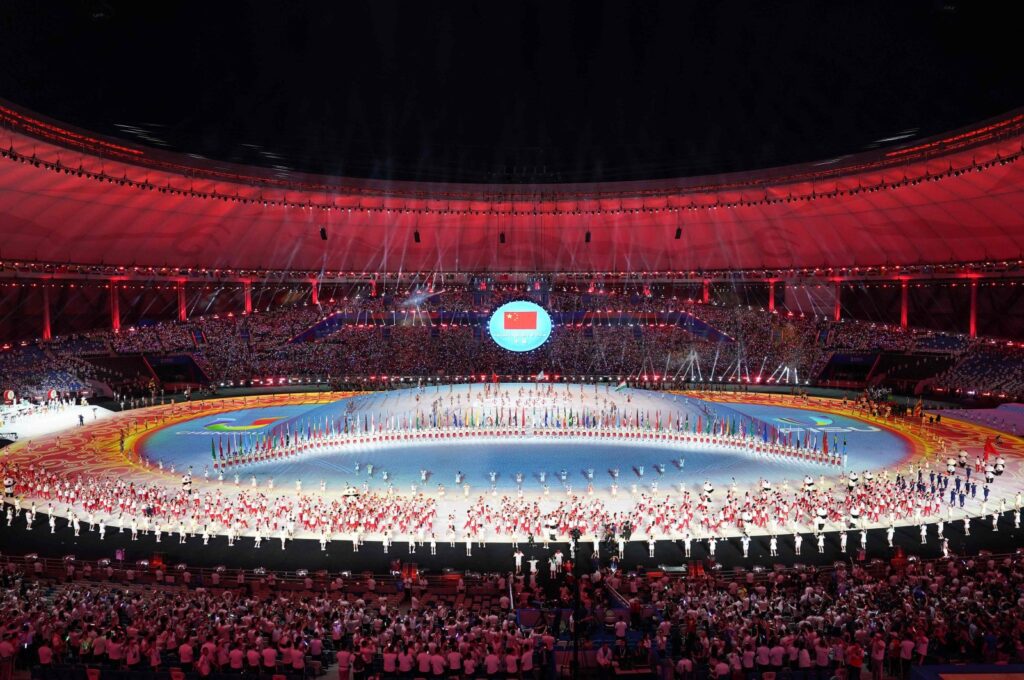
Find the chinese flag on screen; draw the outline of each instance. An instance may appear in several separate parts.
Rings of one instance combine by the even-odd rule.
[[[537,330],[537,311],[525,311],[523,312],[504,312],[504,330]]]

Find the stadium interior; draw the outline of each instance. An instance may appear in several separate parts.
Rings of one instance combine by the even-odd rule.
[[[1018,45],[1022,6],[949,0],[749,3],[593,2],[143,3],[89,0],[0,6],[0,571],[0,678],[103,680],[470,678],[638,678],[713,680],[960,680],[1024,677],[1024,89]]]

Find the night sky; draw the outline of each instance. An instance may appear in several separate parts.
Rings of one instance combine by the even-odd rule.
[[[371,0],[363,3],[275,2],[131,2],[9,2],[0,7],[0,97],[60,120],[139,143],[229,161],[356,177],[471,182],[565,182],[654,178],[717,173],[828,159],[894,142],[882,139],[908,135],[919,137],[958,128],[1024,105],[1024,81],[1019,46],[1024,3],[898,0],[711,2],[582,2],[477,0],[430,2]]]

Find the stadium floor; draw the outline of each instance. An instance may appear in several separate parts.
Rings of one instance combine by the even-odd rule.
[[[429,483],[423,490],[436,494],[436,484],[448,484],[448,493],[438,501],[438,518],[466,508],[479,494],[490,494],[489,472],[496,471],[495,493],[515,493],[515,472],[524,473],[523,496],[554,505],[569,495],[557,477],[565,469],[573,493],[586,493],[586,468],[595,469],[594,493],[611,510],[631,506],[637,493],[651,493],[651,483],[660,482],[659,496],[685,488],[695,492],[706,478],[723,488],[734,480],[739,491],[755,487],[761,477],[776,484],[797,483],[807,473],[825,487],[839,483],[840,469],[813,464],[778,463],[731,451],[706,448],[676,449],[632,443],[592,445],[589,441],[530,442],[515,438],[504,441],[484,441],[456,445],[395,445],[336,453],[318,452],[297,460],[278,461],[242,471],[241,488],[247,488],[250,474],[262,488],[271,475],[275,480],[275,494],[295,493],[294,480],[302,478],[304,493],[319,493],[318,479],[327,480],[327,496],[341,493],[345,485],[366,485],[372,490],[383,491],[382,470],[390,470],[396,493],[410,493],[422,470],[429,470]],[[366,411],[403,408],[402,401],[437,388],[368,394],[325,393],[279,394],[182,403],[118,413],[107,419],[12,445],[3,451],[4,460],[90,478],[115,477],[179,488],[182,471],[192,464],[198,490],[222,488],[229,494],[235,487],[231,470],[223,482],[205,479],[202,470],[224,440],[219,425],[252,422],[261,418],[293,419],[299,428],[310,413],[351,413],[349,404],[357,400]],[[948,454],[964,449],[972,462],[995,431],[982,424],[946,418],[937,424],[875,419],[836,400],[761,393],[677,393],[625,390],[630,406],[693,418],[700,409],[711,408],[717,413],[735,413],[793,427],[807,427],[848,439],[849,469],[896,472],[922,463],[938,470]],[[1011,500],[1024,486],[1021,464],[1024,440],[1003,434],[998,450],[1007,460],[1007,470],[993,486],[993,498]],[[577,389],[606,398],[610,390],[591,386],[567,386],[565,397],[575,399]],[[623,469],[619,494],[612,498],[608,470],[612,465]],[[454,490],[454,475],[463,471],[472,488],[468,499]],[[538,478],[542,468],[547,474],[551,497],[545,496]],[[683,468],[671,463],[680,456],[686,459]],[[367,463],[376,463],[374,475],[367,474]],[[120,448],[121,433],[126,433],[124,453]],[[663,474],[655,471],[657,464],[666,466]],[[521,386],[502,386],[513,391]]]
[[[142,436],[134,446],[142,458],[182,472],[191,467],[197,476],[215,460],[266,435],[300,434],[358,423],[360,427],[403,426],[406,433],[421,434],[431,425],[425,415],[434,402],[441,418],[457,413],[470,422],[431,438],[345,445],[319,445],[294,456],[228,469],[229,479],[238,471],[244,486],[253,475],[262,484],[272,477],[278,489],[293,489],[299,479],[306,490],[319,489],[321,481],[334,491],[350,485],[383,492],[390,485],[396,492],[437,492],[439,483],[456,496],[465,482],[474,496],[494,488],[500,493],[515,493],[521,476],[524,493],[541,493],[545,483],[553,496],[572,488],[581,493],[592,481],[595,493],[610,495],[613,468],[618,468],[620,490],[650,491],[656,481],[663,490],[685,484],[692,488],[708,479],[720,488],[732,483],[753,485],[763,476],[777,482],[835,472],[820,465],[761,457],[751,466],[751,456],[732,447],[656,440],[651,436],[681,429],[708,428],[707,421],[765,424],[817,440],[828,435],[831,445],[847,451],[849,468],[861,471],[891,467],[909,456],[913,444],[901,433],[850,415],[772,403],[710,401],[689,395],[589,385],[548,385],[541,399],[532,384],[496,385],[458,385],[345,396],[320,404],[260,405],[205,415],[162,426]],[[540,436],[540,432],[572,434],[554,419],[611,405],[622,418],[645,419],[640,427],[627,428],[633,436],[609,438],[582,435],[613,434],[616,427],[578,431],[575,436]],[[503,419],[531,420],[531,425],[501,427],[503,434],[482,434],[478,423],[496,418],[499,410]]]

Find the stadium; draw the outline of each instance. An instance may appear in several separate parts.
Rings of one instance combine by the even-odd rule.
[[[90,0],[54,6],[11,3],[0,17],[0,467],[4,490],[0,524],[0,679],[506,677],[515,679],[634,676],[689,680],[933,679],[1024,674],[1024,100],[1016,42],[1020,7],[946,2],[823,4],[554,3],[174,4]]]

